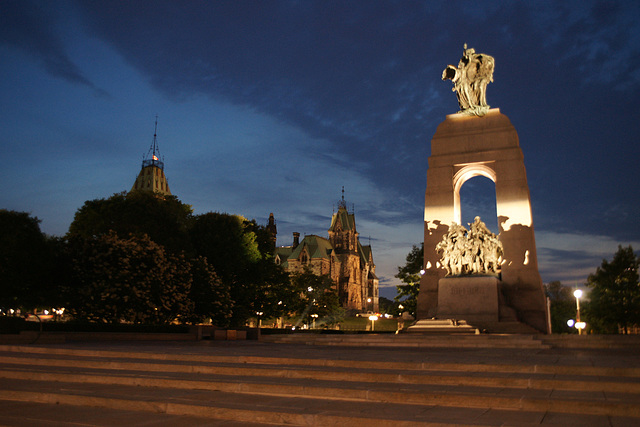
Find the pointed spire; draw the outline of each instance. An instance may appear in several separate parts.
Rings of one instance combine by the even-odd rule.
[[[346,210],[347,208],[344,195],[344,186],[342,186],[342,195],[341,199],[338,203],[338,209],[343,208]]]
[[[157,141],[157,134],[158,114],[155,118],[155,123],[153,141],[151,146],[148,151],[145,159],[143,159],[142,165],[144,169],[144,167],[154,165],[152,166],[157,166],[162,170],[164,170],[164,162],[160,158],[160,154],[159,147]]]
[[[141,170],[131,190],[132,191],[136,190],[149,191],[166,195],[171,195],[169,188],[167,179],[164,173],[164,162],[160,158],[160,154],[157,139],[157,129],[158,117],[156,114],[153,141],[145,157],[143,157]]]
[[[155,123],[153,141],[153,151],[152,155],[154,160],[158,159],[157,158],[156,154],[157,150],[159,155],[159,153],[157,145],[157,130],[158,116],[156,113],[155,119]]]

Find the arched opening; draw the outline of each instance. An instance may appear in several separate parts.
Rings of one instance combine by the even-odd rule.
[[[469,223],[472,223],[475,217],[479,215],[482,220],[493,233],[498,234],[499,232],[497,215],[496,192],[494,182],[483,176],[476,176],[466,181],[461,188],[459,193],[461,204],[461,222],[467,229]]]
[[[468,223],[472,223],[475,216],[480,216],[482,220],[492,232],[498,234],[497,208],[495,187],[496,177],[495,171],[487,163],[475,163],[463,166],[453,177],[454,191],[454,221],[466,227]],[[464,201],[464,209],[461,202]]]

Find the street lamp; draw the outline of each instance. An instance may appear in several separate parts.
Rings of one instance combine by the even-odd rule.
[[[585,322],[581,322],[580,317],[580,306],[579,301],[583,294],[582,290],[578,289],[576,289],[573,294],[576,299],[577,312],[576,313],[576,319],[575,326],[578,330],[579,335],[581,335],[582,329],[586,328],[586,324]]]
[[[258,326],[259,330],[261,328],[261,324],[262,316],[264,313],[259,311],[260,312],[256,312],[256,313],[258,317]]]
[[[316,319],[318,318],[318,314],[313,314],[309,315],[312,317],[312,329],[315,329],[316,325]]]
[[[371,320],[371,331],[375,331],[374,330],[375,321],[378,320],[378,316],[376,315],[371,315],[370,317],[369,315],[369,320]]]

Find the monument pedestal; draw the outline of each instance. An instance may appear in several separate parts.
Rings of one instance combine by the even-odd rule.
[[[453,277],[440,279],[438,283],[438,304],[435,316],[440,319],[463,319],[471,324],[475,322],[499,322],[499,282],[498,277],[482,276],[480,277]]]
[[[497,277],[489,276],[467,276],[465,277],[451,277],[443,278],[438,281],[437,304],[433,311],[433,317],[421,319],[407,329],[408,332],[427,333],[435,334],[439,333],[454,334],[477,334],[481,332],[516,334],[535,334],[540,332],[536,329],[520,321],[515,310],[506,304],[502,291],[503,284]]]

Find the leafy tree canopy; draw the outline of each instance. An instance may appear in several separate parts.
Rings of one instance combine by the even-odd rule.
[[[283,309],[281,301],[285,301],[290,290],[288,276],[281,267],[273,262],[273,247],[267,229],[241,216],[222,213],[207,213],[194,217],[189,233],[194,250],[197,255],[205,257],[225,285],[229,286],[231,299],[235,302],[231,321],[232,326],[241,325],[249,318],[256,317],[256,313],[262,312],[264,317],[283,315]]]
[[[115,194],[109,198],[86,201],[76,213],[67,236],[81,236],[86,238],[105,235],[112,231],[123,237],[131,235],[141,237],[146,234],[155,242],[163,246],[171,252],[190,251],[190,246],[187,232],[192,213],[192,207],[182,203],[174,196],[160,196],[154,193],[142,191],[131,191],[133,192]]]
[[[619,246],[612,261],[603,260],[601,266],[597,268],[595,273],[589,275],[587,284],[591,289],[588,303],[585,308],[585,319],[596,332],[607,333],[617,333],[619,329],[628,334],[629,327],[640,324],[640,292],[639,273],[640,259],[635,255],[631,246],[625,247]]]
[[[545,292],[551,303],[550,309],[551,319],[552,333],[576,333],[575,328],[571,328],[566,324],[569,319],[576,319],[576,303],[571,288],[565,286],[559,281],[553,281],[545,285]]]
[[[411,251],[407,256],[405,266],[398,267],[398,273],[395,277],[401,280],[405,284],[397,286],[398,293],[394,299],[402,303],[404,307],[404,311],[408,311],[411,315],[415,316],[420,285],[420,273],[423,267],[424,253],[424,244],[422,243],[420,247],[414,245]]]
[[[217,274],[224,280],[230,283],[235,283],[251,265],[261,259],[261,254],[256,241],[257,237],[252,228],[251,222],[240,216],[221,213],[207,213],[195,217],[189,231],[191,240],[196,253],[207,258],[208,262],[213,266]]]
[[[76,238],[72,241],[73,263],[78,283],[68,288],[69,312],[78,319],[110,323],[126,322],[154,324],[168,323],[179,317],[187,317],[191,315],[193,306],[189,296],[192,280],[190,271],[192,265],[182,256],[167,255],[163,247],[150,240],[148,236],[121,238],[114,232],[110,233],[88,239]]]
[[[293,289],[291,296],[296,299],[290,303],[293,309],[292,314],[299,318],[299,323],[304,322],[310,322],[312,318],[311,315],[317,315],[316,322],[316,326],[323,324],[331,325],[340,321],[344,317],[345,311],[341,308],[334,283],[329,276],[325,275],[319,276],[315,274],[306,266],[304,272],[294,273],[290,276]]]
[[[221,327],[225,327],[229,325],[232,317],[234,302],[231,298],[229,286],[222,282],[204,257],[199,257],[191,261],[191,268],[192,284],[190,294],[190,298],[194,305],[193,311],[191,316],[185,316],[185,320],[194,323],[206,322],[210,319],[212,324]]]
[[[39,226],[40,220],[26,213],[0,209],[0,308],[6,309],[11,308],[32,309],[43,303],[52,292],[50,292],[50,273],[52,255],[49,240],[41,231]]]

